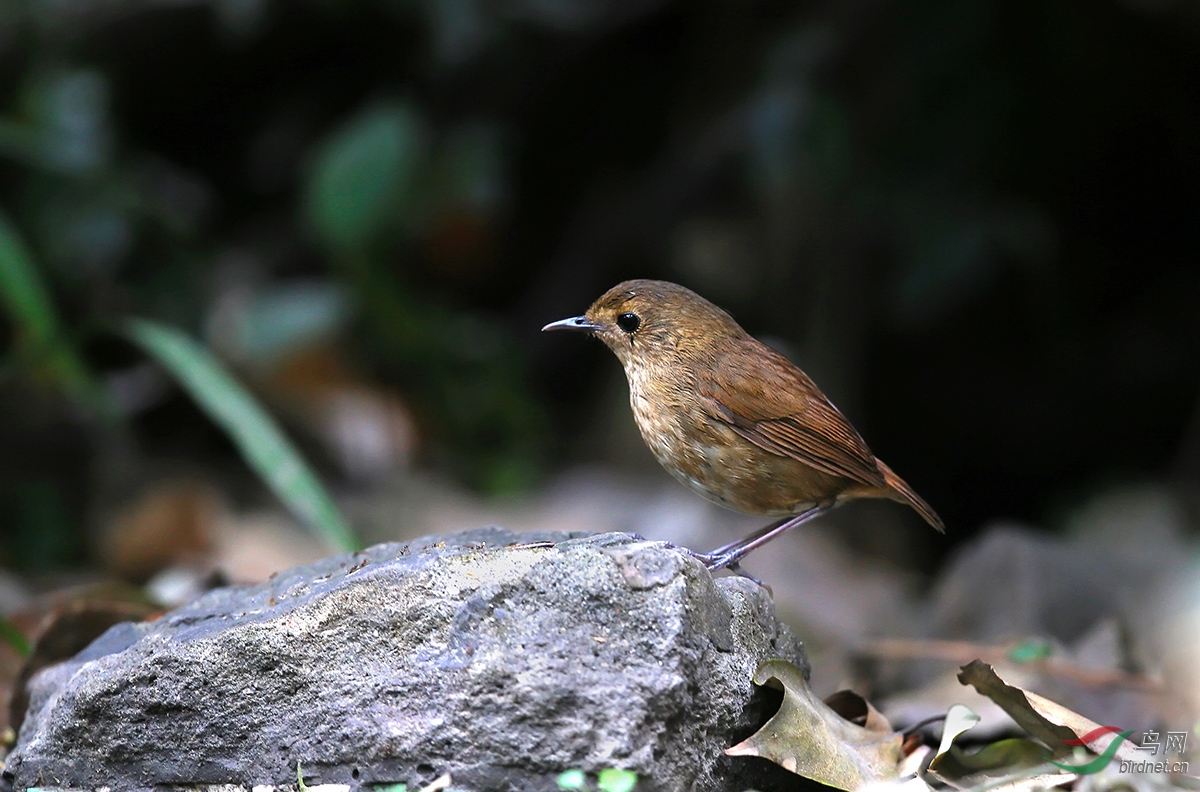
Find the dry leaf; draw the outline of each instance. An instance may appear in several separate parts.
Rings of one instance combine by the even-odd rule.
[[[784,688],[784,697],[780,709],[760,730],[743,742],[726,750],[728,756],[758,756],[770,760],[792,772],[842,790],[857,790],[867,784],[898,779],[898,767],[902,759],[902,735],[892,732],[881,717],[884,728],[877,730],[861,727],[843,718],[814,694],[800,670],[787,661],[776,659],[764,662],[755,673],[754,684],[763,685],[774,679]]]
[[[124,579],[143,582],[158,572],[175,564],[205,557],[210,550],[215,522],[220,511],[220,495],[209,483],[192,479],[156,481],[104,524],[100,543],[100,554],[106,568]]]
[[[450,773],[446,773],[436,779],[421,789],[420,792],[442,792],[450,787],[452,782]]]
[[[824,698],[823,702],[845,719],[868,730],[875,731],[892,732],[891,726],[886,717],[860,695],[850,690],[841,690]]]
[[[1049,747],[1056,758],[1072,753],[1072,743],[1101,729],[1101,725],[1041,696],[1007,684],[999,677],[991,666],[978,659],[961,668],[958,678],[965,685],[970,685],[1001,707],[1023,729]],[[1107,732],[1090,738],[1086,745],[1097,754],[1102,754],[1115,739],[1122,739],[1116,733]],[[1132,746],[1124,742],[1116,748],[1116,756],[1126,759],[1136,760],[1138,755]]]

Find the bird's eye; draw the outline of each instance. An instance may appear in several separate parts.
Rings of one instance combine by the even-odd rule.
[[[617,324],[620,329],[627,333],[632,333],[637,330],[641,322],[640,317],[636,314],[631,312],[627,312],[619,315],[617,319]]]

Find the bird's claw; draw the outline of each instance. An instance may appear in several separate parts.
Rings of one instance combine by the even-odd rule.
[[[715,572],[723,568],[739,576],[747,579],[767,590],[773,597],[773,591],[769,585],[742,569],[737,558],[728,553],[717,552],[703,553],[687,550],[690,555],[702,563],[708,571]]]
[[[737,562],[726,565],[728,569],[735,574],[751,581],[763,588],[773,597],[773,589],[758,578],[744,571]]]

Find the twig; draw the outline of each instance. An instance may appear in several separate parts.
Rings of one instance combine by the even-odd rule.
[[[965,664],[977,658],[992,664],[1014,663],[1010,654],[1015,645],[1001,646],[981,644],[963,641],[894,639],[881,639],[867,644],[857,649],[858,654],[893,659],[935,659]],[[1165,688],[1161,680],[1114,669],[1098,669],[1067,660],[1051,658],[1016,663],[1021,667],[1049,676],[1066,678],[1088,687],[1119,687],[1157,694],[1165,693]]]

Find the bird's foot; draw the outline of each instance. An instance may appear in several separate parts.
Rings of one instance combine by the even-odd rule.
[[[745,571],[741,568],[739,563],[735,562],[727,565],[727,569],[739,576],[750,580],[764,589],[773,597],[773,589],[758,578]]]
[[[669,544],[668,546],[678,549],[686,553],[704,565],[705,568],[711,572],[723,567],[725,565],[715,564],[717,553],[701,553],[682,546]]]
[[[737,558],[731,558],[728,553],[723,552],[719,550],[707,553],[701,553],[685,548],[679,548],[686,551],[694,558],[702,563],[711,573],[723,568],[729,568],[733,571],[733,567],[737,566]]]
[[[773,597],[773,589],[761,580],[745,571],[740,565],[738,558],[726,552],[716,551],[709,553],[703,553],[687,550],[690,555],[702,563],[708,571],[715,572],[723,568],[739,576],[747,579],[767,590]]]

